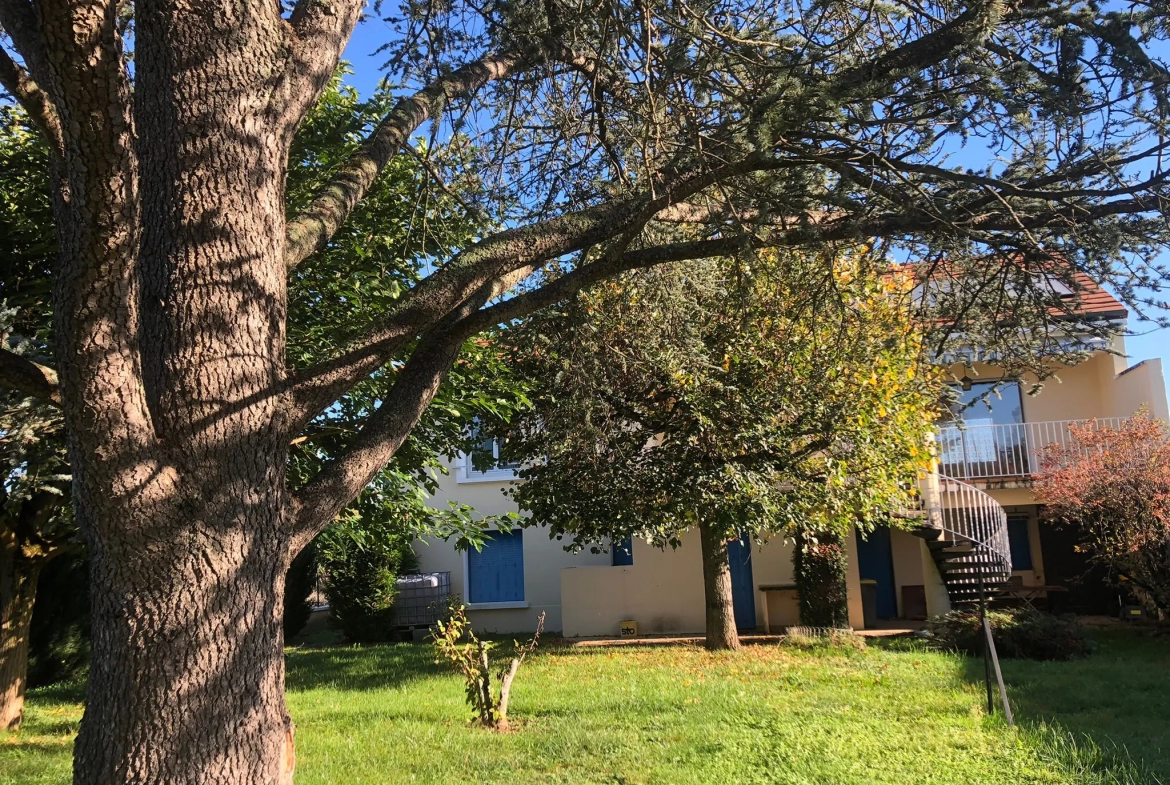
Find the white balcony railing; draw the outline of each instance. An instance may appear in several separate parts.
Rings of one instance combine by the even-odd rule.
[[[1071,420],[989,425],[945,426],[940,429],[937,442],[941,473],[961,480],[1032,477],[1041,474],[1041,458],[1045,447],[1052,444],[1069,445],[1071,441],[1070,425],[1090,423],[1097,428],[1116,428],[1130,418],[1112,417],[1092,420]]]

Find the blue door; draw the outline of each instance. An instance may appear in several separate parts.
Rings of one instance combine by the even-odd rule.
[[[741,535],[740,539],[728,542],[728,555],[732,589],[734,613],[737,629],[743,630],[756,628],[756,618],[751,558],[751,540],[749,535]]]
[[[897,613],[896,587],[894,577],[889,527],[879,526],[863,538],[859,530],[857,534],[858,558],[859,573],[862,580],[872,580],[877,582],[877,618],[895,618]]]

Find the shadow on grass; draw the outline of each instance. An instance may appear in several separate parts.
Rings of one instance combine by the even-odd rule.
[[[369,645],[341,645],[318,648],[302,648],[289,650],[286,655],[286,689],[291,692],[316,689],[367,690],[389,689],[416,681],[432,678],[450,672],[434,662],[434,651],[430,646],[415,644],[373,644]]]
[[[1094,653],[1080,660],[1044,662],[1016,659],[1000,660],[1005,683],[1021,738],[1034,747],[1040,757],[1076,776],[1078,782],[1126,785],[1170,784],[1170,653],[1170,637],[1153,638],[1131,631],[1093,631]],[[965,658],[964,677],[982,688],[984,681],[983,659],[970,657]],[[996,688],[997,712],[1001,709]]]

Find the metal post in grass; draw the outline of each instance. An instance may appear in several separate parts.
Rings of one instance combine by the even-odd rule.
[[[1006,689],[993,639],[990,624],[984,617],[983,624],[985,639],[985,648],[990,651],[992,662],[1006,721],[1010,728],[1014,726],[1014,720],[1006,692]],[[988,686],[990,691],[990,683]]]
[[[988,715],[992,715],[994,711],[994,706],[991,679],[990,649],[993,643],[989,633],[983,635],[983,655],[985,674],[985,684]],[[977,567],[981,627],[986,631],[990,630],[987,618],[985,582],[984,583],[983,566],[981,561],[984,557],[976,551]]]
[[[980,619],[983,632],[983,650],[985,670],[985,680],[988,714],[992,715],[994,711],[994,702],[992,690],[991,673],[993,668],[1008,727],[1014,727],[1014,720],[1006,692],[1006,687],[1003,679],[990,624],[987,615],[987,597],[983,572],[983,564],[978,564],[978,575],[980,599]]]

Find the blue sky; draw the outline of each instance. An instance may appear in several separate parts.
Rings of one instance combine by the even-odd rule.
[[[344,58],[350,62],[355,73],[346,80],[364,96],[369,96],[377,86],[381,77],[380,65],[386,60],[384,55],[374,56],[373,52],[382,44],[395,36],[391,27],[376,17],[370,15],[357,29],[345,51]],[[1164,364],[1170,366],[1170,328],[1154,329],[1153,325],[1139,323],[1132,317],[1130,326],[1133,333],[1125,339],[1130,365],[1151,358],[1164,358]],[[1170,265],[1170,251],[1163,258]]]

